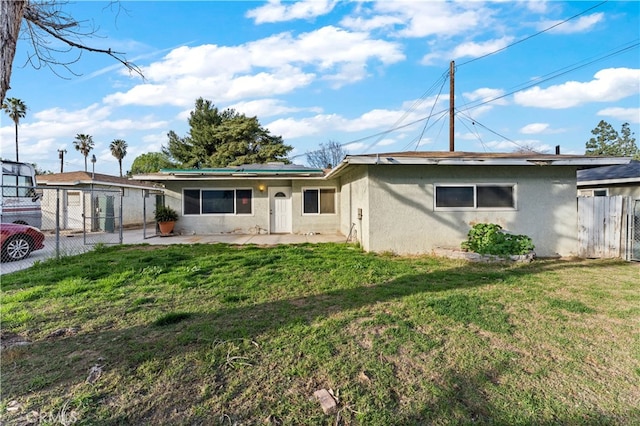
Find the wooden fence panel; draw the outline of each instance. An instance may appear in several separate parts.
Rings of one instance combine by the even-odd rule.
[[[623,243],[626,239],[625,231],[625,196],[614,196],[610,197],[578,197],[578,228],[579,256],[587,258],[614,258],[623,257],[624,252]]]

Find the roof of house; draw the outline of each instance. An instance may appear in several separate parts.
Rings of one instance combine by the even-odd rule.
[[[184,169],[162,169],[160,172],[133,176],[137,180],[158,181],[181,180],[198,180],[255,178],[257,177],[274,179],[283,178],[291,178],[320,179],[337,177],[348,165],[365,164],[407,165],[411,164],[428,165],[485,166],[571,166],[579,169],[606,165],[625,164],[629,162],[630,158],[614,157],[599,157],[579,155],[564,155],[508,153],[481,153],[437,151],[433,152],[421,151],[415,152],[403,152],[357,155],[347,155],[343,161],[336,167],[328,171],[322,169],[293,164],[276,163],[241,165],[218,168]]]
[[[575,155],[562,155],[527,153],[480,153],[456,151],[452,152],[448,151],[414,151],[410,152],[401,152],[358,155],[347,155],[341,164],[330,171],[327,177],[334,177],[340,174],[342,170],[352,164],[373,165],[444,165],[467,166],[572,166],[580,169],[608,165],[627,164],[631,158],[619,157],[606,157]]]
[[[577,177],[578,185],[610,184],[631,183],[637,182],[640,183],[640,161],[633,160],[627,164],[600,167],[584,170],[578,170]]]
[[[36,180],[38,185],[60,186],[83,186],[93,184],[93,185],[112,186],[143,189],[152,189],[157,187],[152,184],[129,179],[127,178],[103,174],[79,171],[52,174],[37,175]]]
[[[160,180],[201,179],[205,179],[220,178],[224,179],[233,178],[253,178],[257,177],[280,178],[289,178],[293,177],[306,178],[322,178],[325,173],[323,169],[313,168],[295,164],[273,163],[231,166],[218,168],[182,169],[162,169],[157,173],[153,173],[142,175],[135,175],[133,179],[156,181]]]

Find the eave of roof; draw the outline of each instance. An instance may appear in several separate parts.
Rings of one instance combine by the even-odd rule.
[[[608,179],[590,180],[581,180],[577,181],[577,187],[588,186],[604,185],[627,184],[640,184],[640,177],[633,178]]]
[[[103,186],[114,186],[123,188],[144,189],[155,189],[156,187],[151,183],[143,182],[120,177],[96,173],[91,173],[80,171],[70,172],[42,175],[36,176],[36,181],[38,185],[56,186],[102,185]]]
[[[347,155],[342,163],[328,173],[326,178],[334,178],[341,174],[348,165],[424,165],[447,166],[572,166],[578,168],[586,168],[630,163],[631,159],[624,157],[602,157],[566,155],[532,154],[506,153],[481,153],[459,152],[441,152],[409,152],[361,155]]]
[[[320,179],[324,177],[325,173],[323,169],[311,168],[299,165],[291,165],[269,163],[265,164],[255,164],[232,167],[218,168],[186,169],[161,169],[159,173],[155,173],[143,175],[136,175],[132,178],[139,180],[159,181],[180,180],[187,179],[192,180],[239,179],[253,179],[258,178],[281,179],[299,178]]]

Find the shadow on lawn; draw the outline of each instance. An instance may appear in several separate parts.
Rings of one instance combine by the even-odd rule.
[[[211,312],[167,312],[169,320],[159,325],[155,323],[121,330],[107,330],[91,333],[83,333],[62,339],[34,342],[31,354],[44,354],[31,359],[23,368],[43,362],[51,365],[50,377],[42,382],[41,389],[61,387],[83,382],[91,362],[73,370],[56,371],[56,362],[66,362],[75,353],[92,350],[105,358],[107,370],[120,370],[124,376],[148,360],[166,360],[185,351],[196,351],[213,342],[234,339],[258,340],[264,334],[295,325],[309,325],[336,314],[426,293],[444,293],[448,290],[477,287],[500,283],[523,276],[567,268],[584,268],[585,262],[547,261],[539,264],[514,267],[463,266],[449,269],[402,276],[384,283],[332,291],[303,297],[252,304],[250,300],[229,296],[230,306]],[[434,403],[394,423],[399,424],[421,424],[426,420],[446,423],[446,413],[453,414],[457,411],[470,422],[490,423],[498,419],[505,419],[506,411],[519,409],[492,406],[484,391],[486,385],[511,367],[496,361],[492,371],[468,372],[453,369],[443,372],[443,391]],[[153,410],[165,411],[167,407],[158,407],[151,401],[132,418],[131,413],[113,417],[105,423],[134,424],[154,419]],[[478,323],[464,314],[466,300],[462,299],[461,306],[451,308],[450,318],[462,322],[474,322],[478,326],[493,332],[507,332],[496,324]],[[17,367],[5,369],[4,373],[11,375],[28,375],[27,371]],[[554,418],[553,424],[577,421],[568,417],[564,419]],[[12,388],[27,391],[24,384],[4,387],[6,391]],[[24,396],[20,394],[9,394],[2,397],[14,399]],[[495,315],[502,307],[497,306],[486,315]],[[180,401],[180,410],[186,410],[188,402]],[[595,421],[607,420],[606,415],[598,415]],[[531,421],[539,421],[538,417],[532,412]],[[121,360],[120,364],[114,365],[109,360]],[[479,300],[489,305],[491,300]],[[424,303],[413,299],[412,303]],[[111,346],[103,342],[115,342]],[[431,309],[426,303],[424,309]],[[590,416],[587,423],[595,418]]]

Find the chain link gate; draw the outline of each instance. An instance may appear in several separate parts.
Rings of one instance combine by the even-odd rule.
[[[83,229],[84,245],[108,244],[121,244],[123,239],[122,232],[122,191],[99,189],[92,189],[88,190],[83,190]]]

